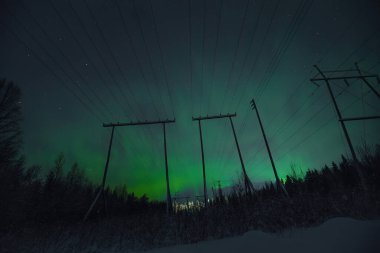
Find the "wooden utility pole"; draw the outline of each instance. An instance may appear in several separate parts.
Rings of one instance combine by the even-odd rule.
[[[260,116],[257,106],[253,98],[252,98],[251,102],[251,106],[252,110],[255,110],[259,123],[264,140],[267,150],[270,160],[275,177],[276,181],[277,187],[282,190],[283,193],[287,196],[288,196],[288,194],[285,188],[279,178],[278,175],[274,161],[272,155],[267,138],[265,132]]]
[[[319,86],[318,81],[324,81],[326,85],[331,98],[338,117],[338,121],[339,121],[343,131],[353,159],[358,166],[357,170],[363,186],[366,190],[365,178],[360,168],[360,164],[358,159],[347,129],[345,123],[346,121],[367,120],[372,119],[376,119],[380,118],[380,116],[367,116],[363,117],[343,118],[337,103],[331,87],[330,80],[343,80],[347,86],[349,85],[348,80],[352,79],[357,80],[361,80],[380,98],[379,94],[374,88],[367,80],[369,78],[375,78],[379,81],[378,75],[363,75],[359,68],[357,63],[355,63],[356,69],[354,70],[342,70],[322,71],[317,65],[313,65],[317,70],[319,74],[318,74],[309,80],[318,86]],[[330,77],[325,74],[327,73],[350,72],[357,70],[358,74],[348,75],[334,76]]]
[[[347,130],[345,123],[345,121],[360,120],[375,119],[380,117],[380,116],[360,117],[350,118],[346,119],[342,118],[342,115],[340,111],[334,95],[331,87],[330,80],[344,80],[348,85],[348,80],[351,79],[363,80],[367,85],[374,93],[378,95],[375,89],[369,83],[366,78],[378,78],[378,75],[362,75],[362,74],[356,63],[357,70],[359,73],[359,75],[341,76],[328,77],[325,73],[334,72],[337,71],[324,71],[326,72],[321,71],[319,67],[315,64],[314,66],[319,73],[320,77],[315,77],[309,80],[319,86],[316,82],[320,81],[324,81],[327,87],[328,91],[333,103],[335,109],[344,134],[348,145],[351,152],[352,157],[355,162],[358,162],[358,159]],[[347,71],[353,71],[349,70]],[[343,71],[338,71],[341,72]]]
[[[167,149],[166,132],[166,123],[162,123],[164,136],[164,143],[165,161],[166,179],[167,197],[167,212],[168,214],[172,213],[173,209],[172,208],[172,203],[170,191],[169,176],[168,164],[167,153]]]
[[[162,124],[163,128],[164,142],[165,166],[166,177],[167,199],[167,212],[168,214],[172,213],[172,202],[170,192],[169,179],[168,162],[167,155],[166,132],[166,123],[174,123],[176,119],[170,120],[166,120],[150,121],[142,121],[123,123],[118,122],[116,123],[104,123],[103,126],[104,128],[112,127],[111,137],[108,150],[106,163],[103,175],[102,184],[95,198],[91,204],[85,216],[84,217],[83,221],[86,221],[88,217],[92,211],[100,196],[104,191],[105,184],[108,170],[108,168],[112,146],[114,131],[115,127],[130,126],[150,125],[157,124]]]
[[[202,121],[198,120],[199,133],[200,137],[201,151],[202,165],[203,181],[204,199],[204,204],[207,209],[207,206],[208,198],[207,191],[206,177],[205,166],[204,151],[203,144],[203,140],[202,131],[201,122]]]
[[[95,198],[91,204],[89,208],[84,217],[83,221],[86,221],[89,215],[92,211],[94,207],[100,196],[104,193],[104,189],[107,175],[111,152],[113,140],[114,133],[115,127],[112,127],[110,140],[108,149],[106,162],[101,186]]]
[[[204,153],[203,144],[203,140],[201,122],[203,120],[218,119],[225,118],[229,118],[230,120],[231,125],[233,133],[241,164],[244,178],[245,187],[246,193],[254,191],[253,190],[253,186],[246,172],[245,167],[238,142],[232,119],[232,117],[236,117],[236,113],[232,114],[228,114],[222,115],[222,114],[210,116],[205,116],[193,117],[192,120],[194,121],[198,121],[198,124],[200,136],[201,149],[202,161],[203,174],[204,192],[204,196],[205,206],[207,206],[207,190],[206,181],[205,164]]]
[[[230,122],[234,137],[235,142],[239,157],[242,169],[244,180],[246,194],[251,193],[252,193],[254,189],[252,184],[246,172],[245,166],[244,163],[240,149],[234,126],[232,119],[232,116],[229,116],[229,118]]]

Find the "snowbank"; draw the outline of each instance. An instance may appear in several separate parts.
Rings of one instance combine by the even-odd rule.
[[[345,218],[334,218],[317,227],[305,229],[298,229],[280,234],[270,234],[257,231],[251,231],[239,237],[227,238],[219,240],[201,242],[196,244],[176,246],[147,251],[150,253],[203,253],[218,252],[216,253],[232,252],[236,253],[255,252],[275,253],[286,252],[298,253],[296,252],[308,253],[319,252],[317,253],[340,252],[345,253],[356,252],[365,253],[367,252],[380,253],[380,220],[372,221],[362,221]]]

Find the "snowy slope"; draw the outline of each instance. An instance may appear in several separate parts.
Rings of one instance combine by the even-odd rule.
[[[380,220],[372,221],[360,221],[347,218],[334,218],[317,227],[305,229],[298,229],[280,234],[271,234],[255,231],[248,232],[242,236],[211,241],[202,242],[194,244],[169,247],[148,251],[150,253],[206,253],[215,252],[219,253],[230,252],[236,253],[259,252],[271,253],[290,252],[294,253],[301,252],[309,253],[316,252],[320,253],[337,252],[347,253],[356,252],[365,253],[367,252],[380,253]]]

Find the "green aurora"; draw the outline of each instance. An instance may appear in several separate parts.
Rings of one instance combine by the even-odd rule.
[[[145,77],[141,75],[131,47],[123,31],[114,1],[94,1],[90,4],[124,73],[118,70],[82,2],[75,3],[74,8],[81,13],[87,27],[104,54],[114,76],[122,88],[125,97],[119,91],[90,42],[81,29],[65,1],[53,1],[67,20],[74,33],[107,81],[104,85],[65,27],[45,0],[24,1],[93,88],[112,112],[112,116],[98,103],[90,107],[102,116],[99,121],[74,98],[47,69],[42,66],[28,49],[4,29],[1,43],[0,74],[20,86],[23,92],[22,104],[24,116],[24,152],[28,165],[39,164],[47,172],[60,152],[65,153],[67,169],[76,161],[94,183],[101,182],[111,129],[102,127],[103,122],[121,122],[175,118],[177,123],[167,126],[170,184],[172,196],[202,195],[202,170],[198,124],[192,121],[192,116],[237,112],[234,122],[248,174],[256,186],[274,178],[256,117],[249,107],[249,100],[255,96],[281,178],[291,173],[291,164],[305,171],[309,168],[320,168],[343,155],[350,156],[325,85],[318,88],[307,80],[317,73],[311,66],[317,62],[322,69],[351,68],[356,60],[361,67],[373,73],[379,73],[378,55],[379,51],[378,21],[379,5],[371,1],[339,1],[314,3],[300,25],[293,39],[279,61],[278,66],[271,76],[270,67],[297,7],[297,1],[281,2],[268,35],[262,44],[271,15],[275,9],[276,1],[264,1],[264,7],[255,35],[253,32],[262,1],[250,1],[247,18],[237,52],[234,57],[244,12],[245,1],[224,0],[220,26],[220,35],[215,58],[214,54],[219,1],[207,1],[206,30],[203,34],[203,1],[192,1],[191,60],[189,56],[188,1],[152,1],[156,16],[160,42],[164,56],[161,60],[147,0],[136,2],[149,52],[145,48],[130,1],[119,3],[127,15],[128,25]],[[107,182],[111,187],[123,185],[138,195],[146,194],[153,199],[163,199],[165,195],[165,170],[162,126],[120,127],[116,129]],[[208,188],[215,187],[218,179],[224,187],[232,186],[240,177],[241,167],[228,119],[202,121]],[[337,100],[345,116],[374,115],[380,111],[380,102],[359,82],[355,82]],[[354,145],[359,146],[365,141],[372,145],[380,142],[379,121],[347,123]],[[54,46],[49,43],[25,11],[17,2],[9,6],[53,55],[64,62]],[[3,22],[10,26],[39,54],[44,55],[37,45],[20,27],[11,15],[4,15]],[[74,86],[48,57],[43,56],[67,85]],[[334,91],[337,95],[345,87],[343,83],[334,83]],[[64,66],[75,79],[80,80],[65,62]],[[249,48],[251,35],[254,46]],[[87,93],[88,88],[78,80]],[[166,69],[168,82],[164,82]],[[266,78],[271,78],[266,87]],[[245,54],[249,56],[244,64]],[[150,55],[153,69],[149,63]],[[129,82],[125,83],[124,74]]]

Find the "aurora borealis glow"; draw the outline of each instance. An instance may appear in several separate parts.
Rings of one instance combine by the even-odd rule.
[[[198,127],[192,116],[237,112],[234,122],[248,174],[254,184],[273,179],[273,175],[255,114],[250,109],[249,102],[252,97],[256,99],[280,176],[290,173],[290,164],[294,163],[303,169],[318,168],[349,152],[333,109],[325,85],[318,88],[308,80],[317,73],[311,66],[318,63],[322,70],[352,68],[357,60],[362,69],[375,74],[380,74],[379,56],[380,40],[378,25],[380,6],[376,1],[314,1],[304,18],[298,20],[292,31],[295,38],[287,37],[287,31],[297,13],[298,4],[304,1],[262,1],[249,0],[245,24],[239,41],[240,28],[243,21],[246,1],[223,0],[218,44],[217,35],[219,0],[203,1],[191,0],[191,34],[189,30],[189,8],[187,0],[152,0],[159,38],[159,45],[148,0],[136,1],[137,19],[132,1],[110,0],[87,1],[117,61],[116,64],[83,1],[71,1],[96,45],[100,50],[100,55],[78,22],[67,1],[59,0],[52,1],[86,51],[85,55],[47,0],[23,1],[92,88],[114,115],[109,115],[106,108],[99,102],[57,49],[45,36],[19,1],[6,2],[10,12],[1,7],[2,23],[11,28],[31,48],[98,114],[103,115],[100,122],[85,109],[34,56],[35,55],[1,25],[0,76],[15,82],[23,90],[24,136],[24,151],[28,164],[41,164],[46,171],[59,153],[64,151],[68,168],[76,160],[94,182],[99,182],[103,172],[110,130],[101,126],[103,122],[162,119],[175,117],[176,123],[167,126],[171,195],[201,195],[202,173]],[[158,126],[131,127],[116,128],[115,138],[107,183],[113,186],[124,184],[139,195],[145,193],[152,198],[163,198],[165,194],[165,172],[162,127]],[[230,186],[237,178],[241,169],[228,119],[202,122],[203,130],[208,188],[221,179],[222,186]],[[375,95],[367,93],[368,88],[356,81],[337,100],[345,116],[376,115],[380,110],[380,104]],[[354,145],[360,145],[364,139],[370,144],[379,143],[379,120],[361,122],[351,122],[347,124]],[[15,15],[91,98],[95,105],[91,104],[57,66],[21,27],[14,17]],[[133,45],[128,42],[115,1],[121,6]],[[337,83],[333,85],[336,96],[345,87],[345,83]],[[104,78],[106,85],[98,77],[92,62]],[[160,46],[163,53],[163,64],[160,57]],[[123,92],[120,91],[114,80],[118,82]],[[378,91],[380,85],[373,82]],[[138,57],[136,62],[134,48]],[[189,45],[191,35],[191,51]]]

